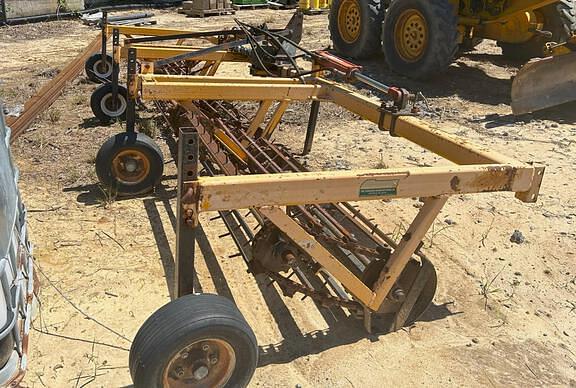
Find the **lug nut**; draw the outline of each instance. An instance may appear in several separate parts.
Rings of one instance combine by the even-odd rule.
[[[202,346],[202,350],[205,352],[208,352],[210,349],[209,345],[205,344]]]
[[[183,352],[182,354],[181,352],[181,357],[182,359],[186,359],[189,355],[189,353],[187,352]]]
[[[214,365],[218,363],[218,359],[217,357],[214,357],[210,358],[210,362],[213,366]]]

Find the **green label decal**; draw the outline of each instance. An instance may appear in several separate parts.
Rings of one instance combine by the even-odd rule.
[[[361,184],[359,194],[360,197],[376,196],[380,196],[397,195],[397,187],[399,180],[390,180],[368,179]]]

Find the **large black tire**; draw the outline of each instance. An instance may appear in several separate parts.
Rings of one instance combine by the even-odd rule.
[[[175,380],[197,384],[192,386],[206,386],[245,387],[250,381],[258,362],[258,350],[257,341],[253,332],[236,306],[229,300],[221,296],[208,294],[183,296],[165,305],[150,316],[139,330],[130,349],[129,360],[129,367],[135,388],[146,387],[153,388],[171,386],[162,382],[167,375],[172,377],[168,382]],[[216,379],[219,375],[219,368],[226,367],[217,363],[229,361],[232,357],[225,357],[232,349],[235,361],[228,378],[221,378],[221,386],[208,379]],[[213,354],[206,357],[205,352],[212,352],[217,348],[220,352],[212,366],[205,359],[213,360]],[[193,372],[197,372],[204,367],[203,373],[195,376]],[[196,379],[202,375],[206,376],[202,379]]]
[[[383,0],[334,0],[329,15],[329,29],[334,49],[339,53],[346,56],[354,58],[366,58],[374,55],[380,52],[381,44],[381,24],[384,14]],[[341,23],[344,18],[354,26],[352,31],[357,31],[356,35],[350,34],[350,30],[346,26]]]
[[[161,151],[152,139],[141,133],[122,132],[108,139],[101,147],[96,156],[96,172],[99,180],[112,194],[123,195],[135,195],[151,191],[160,181],[163,173],[164,161]]]
[[[127,107],[127,89],[119,84],[118,89],[118,94],[116,108],[112,104],[113,101],[112,96],[112,83],[105,83],[96,88],[92,94],[90,102],[91,108],[95,116],[101,123],[106,124],[116,120],[124,120]]]
[[[458,20],[454,7],[449,0],[396,0],[391,3],[385,16],[382,31],[383,50],[387,64],[395,72],[417,79],[425,79],[444,71],[453,60],[458,49],[458,33],[457,26]],[[414,17],[418,19],[419,23],[413,24]]]
[[[106,55],[105,61],[102,61],[102,57],[100,53],[96,53],[89,57],[85,64],[85,71],[87,78],[93,82],[98,83],[103,83],[111,80],[113,72],[113,61],[112,56]]]
[[[547,42],[565,43],[576,31],[576,0],[562,0],[557,3],[546,6],[540,10],[544,19],[544,25],[543,29],[552,33],[552,37],[548,38],[543,36],[535,36],[526,42],[520,43],[515,43],[497,42],[502,49],[502,53],[505,57],[516,60],[528,60],[535,57],[540,57],[544,55],[544,49]]]

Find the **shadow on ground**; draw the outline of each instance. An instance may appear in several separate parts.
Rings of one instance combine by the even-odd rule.
[[[302,332],[284,301],[278,288],[271,284],[270,279],[264,275],[256,275],[255,280],[260,292],[284,340],[278,343],[261,344],[259,348],[259,366],[287,363],[307,355],[320,353],[325,350],[356,342],[365,338],[376,342],[381,334],[368,334],[364,328],[363,321],[347,314],[343,309],[338,307],[326,308],[316,303],[316,307],[328,325],[327,329],[302,334]],[[163,264],[167,285],[171,298],[175,298],[174,290],[175,258],[166,231],[166,227],[171,227],[175,233],[177,225],[176,217],[168,199],[147,198],[143,200]],[[197,243],[218,294],[226,297],[234,301],[234,297],[227,280],[201,224],[196,233]],[[440,305],[432,304],[422,317],[421,321],[436,321],[458,313],[450,311],[448,304]],[[168,215],[171,225],[165,226],[160,215],[159,205]],[[202,286],[196,276],[194,280],[196,292],[202,292]],[[239,257],[237,265],[244,268],[245,264]],[[199,260],[198,254],[195,260]]]
[[[388,68],[382,55],[366,60],[353,60],[363,66],[363,73],[387,85],[403,87],[413,92],[420,91],[427,97],[460,97],[466,100],[491,105],[510,104],[510,90],[512,82],[510,78],[500,78],[492,77],[479,67],[467,65],[463,60],[457,60],[444,72],[428,80],[415,80],[395,73]],[[474,56],[489,57],[485,54],[474,54]],[[472,55],[467,53],[467,57]]]

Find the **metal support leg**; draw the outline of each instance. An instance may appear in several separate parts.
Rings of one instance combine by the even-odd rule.
[[[119,71],[119,63],[116,62],[115,57],[116,48],[119,47],[119,32],[118,28],[113,30],[112,61],[112,76],[111,80],[112,84],[112,105],[114,110],[117,109],[118,103],[118,93]]]
[[[311,108],[310,113],[306,135],[305,142],[303,150],[302,155],[307,155],[311,150],[313,142],[315,132],[316,128],[320,105],[320,101],[315,100],[311,104]]]
[[[0,18],[0,25],[3,25],[7,23],[7,18],[6,11],[5,0],[0,0],[0,11],[2,14]]]
[[[177,225],[175,289],[177,297],[193,293],[194,289],[193,281],[195,272],[194,265],[196,233],[198,224],[198,207],[197,184],[198,175],[199,143],[198,134],[191,128],[180,128],[178,143],[178,166]]]
[[[130,48],[128,54],[128,62],[127,85],[127,91],[126,124],[126,132],[135,132],[136,110],[136,104],[137,92],[135,82],[136,84],[136,58],[137,52],[135,48]]]
[[[107,39],[108,41],[107,30],[108,17],[106,11],[103,11],[103,15],[101,21],[101,58],[102,63],[105,63],[107,51]]]

